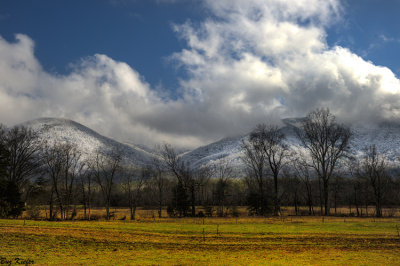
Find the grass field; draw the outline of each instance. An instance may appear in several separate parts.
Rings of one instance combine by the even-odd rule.
[[[323,223],[320,217],[289,217],[285,219],[273,218],[223,218],[147,219],[143,219],[138,222],[124,221],[75,221],[57,222],[22,220],[0,220],[0,253],[1,261],[15,263],[17,260],[39,264],[188,264],[196,265],[201,264],[277,264],[331,264],[400,265],[400,219],[390,218],[376,220],[372,218],[325,218]]]

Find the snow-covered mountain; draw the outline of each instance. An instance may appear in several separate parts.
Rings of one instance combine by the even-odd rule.
[[[40,137],[44,140],[57,141],[65,141],[76,143],[86,157],[95,153],[99,149],[105,151],[115,149],[122,151],[124,155],[124,161],[132,165],[141,166],[148,164],[155,155],[151,149],[142,145],[137,145],[130,143],[121,143],[109,138],[105,137],[90,129],[78,123],[71,120],[54,118],[41,118],[23,123],[23,125],[28,126],[39,133]],[[359,125],[351,127],[354,133],[352,141],[352,150],[354,154],[361,154],[365,147],[374,144],[377,146],[378,151],[385,154],[389,161],[394,162],[399,161],[400,155],[400,123],[384,123],[377,125]],[[221,160],[229,161],[237,170],[243,169],[243,165],[241,160],[242,152],[241,144],[249,135],[225,138],[218,141],[180,154],[181,158],[195,168],[210,164],[217,163]],[[302,118],[295,118],[291,119],[283,119],[281,129],[286,136],[286,142],[290,147],[295,148],[300,146],[300,142],[296,136],[295,132],[295,128],[300,126]]]
[[[201,167],[202,165],[217,164],[221,160],[227,161],[231,165],[238,170],[243,169],[243,165],[241,157],[243,156],[242,151],[242,145],[243,141],[249,137],[249,133],[241,136],[226,138],[220,140],[216,142],[198,148],[186,153],[182,156],[184,161],[189,161],[193,167]],[[286,137],[286,143],[292,147],[296,146],[300,146],[300,143],[296,136],[295,127],[299,127],[301,119],[283,119],[282,122],[283,126],[281,128]]]
[[[142,166],[148,164],[152,156],[152,152],[143,148],[132,144],[124,144],[103,136],[89,128],[71,120],[56,118],[41,118],[33,120],[20,124],[31,128],[38,133],[40,139],[50,142],[67,142],[75,144],[82,153],[83,157],[86,158],[95,155],[98,150],[105,153],[112,150],[121,151],[123,155],[122,159],[124,164],[127,164],[135,166]]]
[[[386,123],[367,125],[363,124],[351,126],[353,134],[351,142],[351,150],[353,154],[358,155],[362,154],[364,150],[367,146],[375,144],[379,152],[384,154],[390,163],[395,163],[400,161],[400,123]],[[248,134],[234,138],[225,138],[213,143],[198,148],[183,155],[183,159],[189,161],[193,166],[198,167],[206,164],[215,163],[224,158],[231,162],[235,168],[239,168],[243,167],[241,159],[242,153],[241,149],[242,141],[250,136]],[[286,137],[286,144],[293,149],[298,149],[302,145],[296,135],[295,128],[300,127],[302,118],[289,118],[281,120],[283,125],[281,128]]]

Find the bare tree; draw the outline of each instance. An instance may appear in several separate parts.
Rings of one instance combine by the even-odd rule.
[[[385,190],[389,182],[390,177],[387,171],[387,164],[384,156],[378,153],[375,145],[371,145],[365,149],[365,153],[363,157],[359,166],[359,173],[360,177],[366,179],[373,190],[374,200],[375,198],[376,216],[378,217],[382,217],[382,202]]]
[[[164,175],[165,175],[165,166],[162,161],[158,158],[153,158],[151,170],[153,184],[155,185],[157,194],[158,212],[158,217],[161,218],[162,216],[162,209],[164,201],[164,191],[166,184],[167,181]]]
[[[82,196],[82,200],[84,209],[84,218],[90,220],[91,220],[92,197],[93,176],[92,172],[90,170],[86,164],[86,167],[84,167],[79,179],[80,183],[80,187]],[[87,162],[87,164],[90,163],[91,162]]]
[[[249,189],[249,193],[252,193],[251,188],[252,188],[253,180],[257,187],[257,196],[253,203],[255,209],[257,214],[261,215],[265,215],[267,212],[267,199],[265,194],[266,188],[266,183],[265,162],[266,156],[263,149],[263,143],[257,138],[250,138],[246,141],[242,142],[243,155],[241,158],[246,167],[247,172],[248,172],[246,181],[248,185]]]
[[[308,207],[308,211],[309,215],[310,215],[314,214],[313,203],[312,182],[312,177],[309,166],[305,159],[303,155],[297,155],[299,156],[293,158],[292,163],[292,169],[293,169],[296,176],[299,177],[303,184],[306,189],[306,200]]]
[[[330,113],[329,109],[317,109],[314,111],[310,112],[306,118],[302,123],[302,129],[296,131],[299,138],[309,152],[312,161],[312,165],[323,185],[323,195],[325,211],[325,215],[329,215],[329,182],[337,166],[340,159],[344,158],[349,148],[349,142],[352,135],[350,129],[343,125],[336,122],[335,116]]]
[[[169,172],[176,177],[178,183],[176,188],[179,193],[175,193],[176,195],[180,195],[184,198],[188,197],[187,196],[186,185],[187,181],[189,172],[185,163],[179,159],[178,155],[175,151],[172,146],[168,144],[163,144],[161,151],[161,156],[165,165]],[[196,215],[195,214],[195,210],[192,205],[192,216]],[[180,213],[185,215],[186,210],[180,210]]]
[[[85,165],[81,158],[81,153],[78,149],[76,145],[67,143],[60,147],[63,149],[61,150],[64,160],[64,166],[63,183],[65,193],[65,197],[66,209],[65,217],[68,218],[71,204],[73,199],[74,189],[75,184],[82,173],[82,168],[83,169]],[[71,219],[76,214],[75,209],[72,215],[71,213]]]
[[[121,152],[117,151],[112,151],[107,154],[103,154],[98,151],[94,160],[89,166],[94,176],[95,180],[100,187],[105,203],[106,213],[106,217],[108,221],[110,218],[110,210],[112,190],[113,190],[115,179],[121,167],[121,162],[122,156]]]
[[[341,175],[337,174],[333,176],[332,190],[333,196],[334,214],[337,215],[338,199],[339,201],[341,191],[344,189],[345,184],[344,179]]]
[[[227,204],[226,202],[227,194],[229,187],[229,180],[232,178],[233,174],[233,170],[230,161],[224,158],[225,159],[220,159],[219,162],[214,165],[214,175],[217,179],[217,181],[214,193],[217,207],[217,215],[221,217],[225,215],[225,209]]]
[[[130,169],[125,168],[123,173],[124,178],[122,186],[127,195],[128,199],[128,203],[130,210],[130,219],[135,221],[136,215],[136,210],[142,195],[142,192],[145,181],[149,179],[149,175],[150,173],[149,169],[144,168],[140,170],[130,168]]]
[[[3,143],[7,151],[8,157],[7,180],[16,184],[20,192],[30,179],[38,173],[38,170],[41,164],[38,154],[41,149],[41,144],[36,133],[32,130],[24,126],[15,126],[1,134]]]
[[[177,154],[170,144],[164,144],[161,155],[166,166],[169,171],[177,178],[178,182],[178,187],[184,187],[187,194],[189,194],[191,206],[191,215],[194,217],[196,214],[195,208],[196,204],[196,192],[198,188],[208,181],[212,174],[212,170],[208,167],[204,167],[197,169],[192,168],[189,163],[182,160]]]
[[[301,185],[300,187],[301,182],[299,177],[291,171],[288,170],[290,169],[284,169],[281,179],[282,193],[282,199],[284,199],[286,204],[295,206],[294,207],[296,217],[299,213],[300,197]]]
[[[62,191],[59,190],[59,184],[60,184],[63,171],[63,159],[61,154],[55,146],[47,145],[47,143],[42,155],[45,165],[45,170],[48,175],[50,179],[51,187],[51,191],[49,204],[50,220],[54,219],[56,215],[54,211],[54,199],[58,205],[59,209],[61,213],[61,219],[63,219],[64,205],[64,199],[62,196]],[[55,199],[53,198],[55,193]]]
[[[1,123],[0,125],[0,180],[2,179],[6,179],[8,164],[9,166],[9,155],[6,146],[5,141],[4,143],[5,137],[4,139],[5,133],[5,125],[4,127]]]
[[[75,145],[68,143],[55,143],[52,145],[47,144],[42,156],[46,167],[45,166],[46,171],[50,178],[52,185],[52,191],[55,193],[57,202],[60,210],[61,219],[68,219],[73,196],[76,179],[81,175],[84,164],[81,160],[81,154]],[[52,211],[53,201],[53,193],[51,194],[50,205],[51,206],[50,213],[51,213],[50,217],[52,218],[53,210]]]
[[[280,214],[280,207],[278,189],[278,178],[283,167],[285,158],[287,158],[288,154],[288,147],[284,143],[285,136],[277,126],[267,126],[264,124],[259,124],[250,134],[250,141],[254,141],[258,142],[261,146],[265,156],[266,163],[270,170],[271,171],[274,183],[274,194],[273,198],[274,204],[274,215],[276,216]]]
[[[351,179],[350,183],[352,192],[351,198],[352,197],[356,208],[357,216],[362,216],[362,209],[360,214],[360,196],[362,188],[362,179],[360,178],[359,171],[359,160],[357,160],[353,155],[347,162],[346,169]],[[349,206],[351,210],[351,199],[349,199]]]
[[[199,168],[195,169],[191,169],[192,181],[188,184],[190,184],[189,188],[192,190],[193,188],[193,192],[195,195],[196,191],[200,191],[204,192],[204,188],[205,188],[209,182],[210,178],[213,176],[214,170],[212,166],[206,165],[204,165]],[[205,200],[200,197],[199,196],[200,200]]]

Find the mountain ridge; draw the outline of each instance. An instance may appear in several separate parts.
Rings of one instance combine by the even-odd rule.
[[[132,164],[138,166],[144,166],[150,164],[153,157],[157,157],[156,152],[152,149],[142,145],[129,142],[122,143],[110,138],[106,137],[87,127],[70,119],[45,117],[24,122],[20,124],[29,127],[38,132],[42,139],[57,141],[65,141],[76,142],[86,157],[100,149],[108,150],[113,149],[120,149],[125,155],[124,159],[126,163]],[[399,161],[400,155],[400,123],[393,122],[393,123],[387,122],[375,125],[357,125],[351,129],[354,133],[351,149],[354,154],[359,154],[369,145],[375,144],[380,152],[384,153],[390,162],[395,162]],[[215,142],[181,153],[180,157],[194,168],[198,168],[207,165],[217,163],[221,160],[229,161],[235,169],[244,168],[241,160],[242,152],[241,146],[243,141],[247,138],[249,134],[245,134],[234,137],[229,137],[223,138]],[[281,129],[286,136],[285,142],[290,147],[295,148],[301,146],[294,129],[299,127],[301,122],[304,118],[287,118],[282,120],[282,124]]]
[[[98,151],[106,153],[112,150],[121,151],[123,155],[122,160],[124,164],[139,166],[147,165],[151,161],[151,156],[144,150],[138,147],[119,142],[111,138],[106,137],[87,127],[79,123],[69,119],[44,117],[24,122],[18,125],[29,127],[39,134],[39,139],[54,142],[66,142],[75,143],[80,151],[81,151],[84,158],[88,158]]]

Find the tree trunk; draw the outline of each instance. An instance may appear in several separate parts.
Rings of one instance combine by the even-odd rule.
[[[88,180],[88,197],[87,195],[88,201],[88,219],[90,222],[91,218],[91,186],[90,177]]]
[[[310,184],[306,184],[307,194],[307,199],[309,210],[309,215],[312,215],[313,211],[312,193],[311,190]]]
[[[195,189],[193,185],[191,188],[191,203],[192,211],[191,209],[192,215],[191,213],[192,217],[194,217],[196,216],[195,205]]]
[[[84,210],[84,218],[86,221],[87,217],[87,201],[86,196],[85,189],[83,181],[81,182],[82,188],[82,198]]]
[[[329,215],[329,211],[328,198],[329,194],[328,187],[328,181],[326,180],[324,180],[324,197],[325,211],[324,215],[326,216]]]
[[[358,204],[357,191],[355,188],[354,193],[354,201],[356,209],[357,215],[358,218],[360,215],[359,207]]]
[[[260,205],[260,215],[264,215],[263,216],[266,214],[265,207],[264,193],[263,186],[262,182],[259,183],[260,197],[260,202],[261,200]]]
[[[382,217],[382,212],[380,199],[378,198],[377,197],[376,204],[376,217]]]
[[[136,206],[130,206],[130,218],[133,222],[135,220],[136,208]]]
[[[159,188],[159,206],[158,215],[160,219],[162,216],[162,190],[160,186]]]
[[[83,206],[84,204],[83,208],[84,206],[84,218],[86,221],[87,217],[87,206],[85,200]]]
[[[278,180],[277,180],[278,178],[276,174],[274,174],[274,216],[278,216],[280,212],[280,209],[278,199]]]
[[[49,219],[52,220],[53,220],[54,215],[53,210],[54,206],[53,208],[53,196],[54,192],[52,189],[51,193],[49,205],[49,217],[50,215]]]
[[[320,205],[320,214],[322,217],[323,213],[323,200],[322,191],[321,182],[321,178],[318,178],[319,188]]]
[[[110,213],[109,209],[110,205],[109,201],[107,201],[106,204],[106,220],[110,220]]]
[[[336,216],[337,214],[337,188],[335,188],[334,199],[334,210]]]

